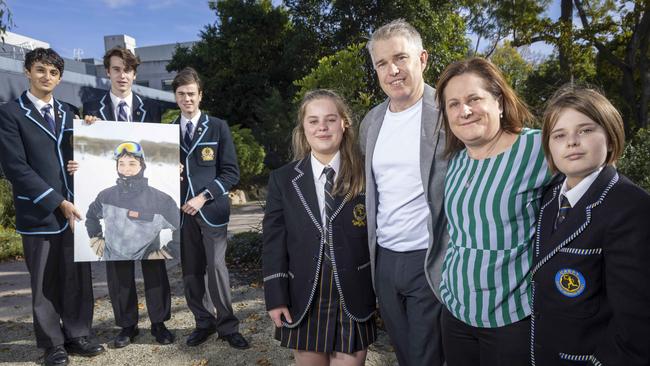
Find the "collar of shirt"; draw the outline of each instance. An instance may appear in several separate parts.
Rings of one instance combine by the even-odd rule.
[[[28,98],[32,103],[40,114],[43,115],[43,112],[40,110],[46,105],[51,105],[52,107],[51,113],[53,118],[54,118],[54,98],[51,98],[50,101],[46,102],[40,99],[35,96],[28,90],[26,94]]]
[[[565,179],[562,186],[558,200],[558,201],[561,206],[561,197],[566,196],[571,206],[574,207],[596,179],[602,170],[603,166],[599,168],[586,177],[574,187],[568,191],[567,180]]]
[[[327,180],[323,173],[323,169],[328,166],[334,169],[335,173],[335,180],[340,168],[340,153],[338,150],[337,152],[330,162],[326,165],[322,164],[313,154],[310,154],[311,160],[312,170],[314,179],[320,181],[321,179],[323,183]]]
[[[123,99],[115,95],[111,91],[109,92],[112,103],[114,107],[114,114],[116,121],[117,119],[119,108],[119,104],[122,100],[127,103],[126,104],[127,110],[127,115],[130,122],[131,120],[131,114],[132,108],[133,94],[132,92],[127,96]]]
[[[193,129],[191,135],[192,138],[196,129],[201,115],[201,111],[199,110],[191,119],[187,119],[186,117],[181,114],[180,120],[181,130],[182,135],[184,136],[186,132],[186,128],[188,121],[191,121],[193,125]]]

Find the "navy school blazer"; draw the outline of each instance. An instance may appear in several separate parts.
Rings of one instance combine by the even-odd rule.
[[[229,190],[239,182],[240,175],[235,147],[230,130],[226,121],[202,113],[195,128],[191,146],[186,146],[181,135],[181,144],[180,161],[184,165],[183,174],[183,180],[181,184],[181,198],[182,204],[206,190],[210,192],[213,199],[206,202],[199,213],[203,220],[212,227],[220,227],[228,224],[230,212]],[[180,116],[172,123],[180,125]]]
[[[310,157],[292,162],[272,172],[269,179],[267,200],[263,222],[263,268],[265,299],[267,311],[286,304],[294,322],[290,324],[283,321],[284,326],[290,328],[297,327],[306,315],[314,299],[321,267],[325,259],[323,253],[325,242],[323,235],[322,221],[318,204]],[[335,283],[345,314],[354,320],[362,322],[371,318],[376,308],[376,300],[372,285],[364,194],[354,197],[335,197],[335,208],[329,222],[333,245],[329,253],[332,259]]]
[[[548,189],[542,201],[534,250],[534,264],[531,271],[533,304],[531,323],[532,365],[650,365],[650,195],[611,167],[606,165],[576,206],[571,208],[565,220],[553,232],[553,227],[559,204],[558,198],[562,181]]]
[[[68,226],[68,222],[57,208],[63,200],[72,201],[73,177],[65,173],[65,165],[72,157],[72,123],[73,115],[66,103],[53,99],[53,114],[56,125],[56,134],[52,133],[48,124],[24,92],[19,98],[0,107],[0,159],[5,177],[12,183],[14,203],[16,211],[16,231],[22,234],[29,235],[55,234],[63,232]]]
[[[135,93],[133,93],[132,106],[132,118],[133,122],[148,122],[161,123],[161,111],[159,106],[155,104],[150,100],[142,97]],[[83,104],[83,112],[84,116],[89,115],[94,116],[100,119],[110,121],[114,121],[118,120],[114,113],[115,106],[113,105],[109,90],[100,99],[87,102]]]

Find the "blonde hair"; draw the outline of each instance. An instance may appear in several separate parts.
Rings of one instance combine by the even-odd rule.
[[[338,94],[331,90],[323,89],[317,89],[306,93],[301,102],[298,112],[295,126],[292,133],[292,150],[294,160],[301,160],[307,158],[311,152],[311,148],[306,138],[303,124],[307,106],[313,101],[320,99],[329,99],[335,104],[337,111],[344,123],[345,128],[339,149],[341,161],[341,166],[334,184],[333,195],[337,195],[354,197],[364,191],[365,185],[364,166],[360,150],[357,141],[356,132],[349,108],[344,101]]]
[[[499,68],[484,58],[475,57],[455,62],[447,66],[440,76],[436,86],[436,97],[441,113],[446,134],[446,141],[445,156],[450,157],[465,147],[462,141],[453,134],[450,127],[446,110],[446,105],[444,92],[450,80],[454,77],[469,73],[476,75],[483,81],[483,88],[499,101],[503,112],[503,116],[500,121],[500,130],[516,134],[520,132],[525,122],[533,122],[534,118],[525,103],[521,100],[510,86]]]
[[[592,88],[570,84],[564,84],[553,96],[549,101],[543,116],[542,137],[543,148],[550,168],[554,173],[559,171],[553,161],[549,146],[550,135],[562,112],[566,109],[572,109],[586,116],[604,129],[609,147],[606,158],[606,165],[614,165],[624,151],[625,136],[623,120],[619,112],[603,94]]]

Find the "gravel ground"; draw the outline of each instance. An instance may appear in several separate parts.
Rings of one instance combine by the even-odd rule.
[[[187,347],[184,342],[193,329],[194,324],[192,315],[185,303],[181,279],[180,266],[171,267],[169,273],[172,289],[172,319],[166,323],[171,331],[176,334],[177,339],[174,344],[164,346],[157,344],[149,332],[150,324],[147,317],[142,283],[138,287],[140,315],[139,327],[141,331],[134,344],[122,349],[109,349],[103,354],[93,358],[71,356],[71,364],[98,365],[190,365],[194,366],[215,365],[293,365],[293,359],[291,351],[280,347],[273,337],[273,326],[265,311],[263,297],[263,290],[256,276],[236,271],[231,271],[231,282],[235,313],[241,320],[240,331],[251,343],[251,348],[247,350],[234,350],[225,342],[214,336],[199,347]],[[29,365],[42,363],[42,352],[35,347],[31,315],[19,317],[14,320],[0,322],[0,364]],[[106,347],[119,330],[113,323],[113,316],[110,302],[107,295],[96,299],[94,317],[94,330],[99,341]],[[366,364],[375,366],[396,364],[396,359],[385,332],[380,331],[378,341],[370,347]]]

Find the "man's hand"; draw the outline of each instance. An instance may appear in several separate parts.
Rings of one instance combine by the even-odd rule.
[[[105,245],[105,239],[101,237],[94,237],[90,239],[90,246],[98,257],[103,257]]]
[[[94,124],[95,122],[99,120],[96,116],[86,115],[85,117],[84,115],[84,120],[85,124],[90,125]]]
[[[79,163],[73,160],[69,160],[67,163],[66,169],[69,174],[70,175],[72,176],[77,171],[79,167]]]
[[[64,217],[68,220],[71,230],[74,231],[75,220],[81,220],[82,216],[81,214],[74,204],[64,199],[59,206],[59,210],[60,209]]]
[[[289,312],[287,307],[285,306],[281,306],[268,311],[268,313],[273,322],[276,327],[282,327],[282,325],[281,316],[284,315],[284,317],[288,323],[292,323],[292,320]]]
[[[203,195],[204,194],[199,194],[186,202],[181,208],[182,211],[187,214],[192,215],[196,215],[199,211],[204,205],[207,200],[206,199]]]

